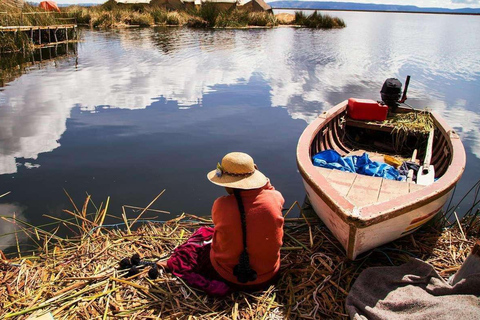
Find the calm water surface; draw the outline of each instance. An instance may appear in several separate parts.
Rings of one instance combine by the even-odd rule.
[[[347,28],[329,31],[286,28],[246,30],[202,30],[168,28],[119,30],[108,32],[85,30],[76,56],[33,66],[24,74],[0,88],[0,194],[10,191],[10,195],[0,198],[0,215],[16,214],[37,225],[49,220],[42,215],[66,216],[61,210],[71,207],[62,189],[66,189],[80,206],[88,192],[98,205],[111,195],[110,212],[119,214],[121,205],[145,206],[165,188],[165,194],[155,203],[154,208],[171,211],[173,216],[185,212],[198,215],[208,215],[213,200],[225,192],[207,181],[206,174],[229,151],[243,151],[252,155],[259,167],[283,194],[287,205],[304,200],[304,190],[296,167],[295,150],[298,138],[305,127],[321,112],[350,97],[380,98],[379,91],[385,78],[412,76],[409,91],[409,104],[420,107],[426,106],[438,112],[459,132],[467,151],[467,169],[457,189],[457,200],[479,179],[480,155],[480,16],[465,16],[334,12],[347,22]],[[9,225],[0,221],[0,234],[8,231]]]

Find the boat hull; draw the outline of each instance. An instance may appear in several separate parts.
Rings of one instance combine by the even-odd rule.
[[[309,199],[313,208],[322,221],[331,231],[345,249],[348,258],[355,259],[359,254],[404,236],[413,232],[432,219],[442,209],[463,172],[466,160],[464,147],[455,131],[437,114],[432,113],[436,132],[436,146],[433,158],[440,174],[435,182],[427,186],[420,186],[413,183],[399,182],[322,168],[314,167],[311,156],[323,150],[334,149],[346,155],[351,149],[340,140],[345,131],[346,100],[323,114],[306,128],[299,141],[297,148],[297,164]],[[369,203],[368,198],[372,199]]]
[[[345,250],[348,258],[354,260],[360,254],[409,234],[417,230],[423,225],[436,216],[442,209],[451,194],[451,190],[436,200],[414,209],[396,217],[364,228],[358,227],[354,224],[350,224],[338,218],[337,214],[311,187],[304,179],[303,182],[310,202],[314,210],[319,217],[341,244]]]

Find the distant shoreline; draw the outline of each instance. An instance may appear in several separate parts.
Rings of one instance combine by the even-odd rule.
[[[472,13],[450,12],[436,12],[414,11],[396,11],[374,10],[368,10],[352,9],[346,10],[348,9],[329,9],[307,8],[288,8],[272,7],[272,10],[299,10],[322,11],[330,11],[339,12],[343,11],[348,12],[364,12],[387,13],[401,13],[424,14],[447,15],[466,15],[479,16],[480,14],[480,13]]]

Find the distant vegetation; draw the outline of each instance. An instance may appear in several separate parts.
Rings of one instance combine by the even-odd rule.
[[[197,27],[216,27],[220,28],[233,27],[238,28],[252,26],[274,26],[278,24],[273,14],[269,12],[249,12],[235,8],[230,10],[220,10],[212,3],[206,3],[198,9],[171,11],[156,7],[142,6],[120,6],[108,1],[105,5],[90,7],[71,6],[64,9],[71,17],[76,17],[78,24],[87,24],[93,27],[108,28],[136,25],[141,26],[164,25],[169,25]]]
[[[11,0],[1,0],[0,5],[0,26],[36,26],[57,25],[74,22],[96,28],[113,28],[133,26],[140,26],[144,27],[157,25],[186,26],[197,28],[245,28],[254,26],[261,27],[271,27],[283,24],[292,24],[312,28],[338,28],[346,26],[343,20],[320,14],[316,12],[309,16],[298,11],[294,16],[290,14],[291,19],[279,19],[271,12],[251,12],[234,7],[229,10],[221,10],[213,3],[206,3],[199,8],[184,10],[170,11],[156,6],[144,5],[118,5],[115,1],[111,0],[101,5],[91,7],[77,6],[62,7],[62,13],[43,12],[37,7],[27,4],[21,9],[11,4]],[[18,33],[8,32],[0,34],[0,52],[23,51],[30,50],[33,46],[26,34],[22,32]]]
[[[87,24],[93,27],[108,28],[136,25],[140,26],[167,25],[186,26],[198,28],[243,28],[251,26],[272,27],[285,23],[278,20],[272,12],[250,12],[235,8],[228,10],[221,10],[213,3],[206,3],[199,8],[195,9],[172,11],[168,11],[159,7],[138,5],[129,6],[119,5],[112,1],[110,1],[102,5],[93,7],[71,6],[64,9],[71,17],[75,17],[80,24]],[[314,12],[314,14],[308,16],[298,11],[295,16],[294,24],[311,28],[336,28],[345,27],[345,22],[341,19],[332,17]]]
[[[346,26],[344,21],[341,19],[336,17],[332,17],[328,15],[323,15],[315,10],[313,14],[306,16],[303,12],[299,11],[300,12],[295,12],[295,18],[294,23],[298,25],[302,25],[311,28],[323,28],[327,29],[334,28],[342,28]]]
[[[62,7],[62,13],[46,12],[42,14],[40,8],[27,4],[21,9],[9,4],[9,0],[1,0],[0,5],[0,12],[5,12],[9,14],[0,14],[0,26],[14,25],[30,26],[55,25],[71,22],[75,19],[77,23],[102,28],[112,28],[128,26],[142,26],[165,25],[216,28],[242,28],[252,26],[271,27],[286,23],[278,20],[272,12],[250,12],[236,8],[228,10],[221,10],[213,3],[206,3],[199,8],[186,10],[169,11],[160,7],[140,4],[136,5],[120,5],[111,0],[101,5],[89,7],[77,6]],[[294,24],[312,28],[324,28],[345,27],[344,22],[340,19],[315,13],[309,16],[296,12]],[[65,18],[72,18],[72,21],[66,21]]]

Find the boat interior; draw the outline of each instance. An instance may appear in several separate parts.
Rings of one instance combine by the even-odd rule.
[[[386,125],[382,122],[362,121],[351,119],[347,116],[346,111],[343,111],[319,130],[310,147],[310,155],[312,156],[324,150],[335,149],[341,156],[354,155],[361,155],[365,152],[369,153],[370,160],[384,162],[384,155],[392,156],[402,161],[412,160],[413,151],[417,149],[416,163],[422,165],[425,158],[428,134],[416,132],[399,131],[392,125]],[[426,187],[412,182],[403,182],[368,176],[342,171],[316,167],[320,172],[340,194],[357,207],[362,207],[390,200],[396,197],[420,190]],[[446,171],[452,160],[452,148],[448,139],[439,128],[435,127],[434,133],[431,163],[435,169],[435,178],[441,177]],[[409,109],[396,111],[399,112],[413,112]]]

